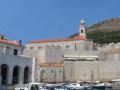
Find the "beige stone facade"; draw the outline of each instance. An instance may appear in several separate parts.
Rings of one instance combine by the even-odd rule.
[[[63,77],[64,73],[63,75],[63,64],[41,64],[40,67],[40,82],[44,82],[53,83],[57,83],[64,82]]]

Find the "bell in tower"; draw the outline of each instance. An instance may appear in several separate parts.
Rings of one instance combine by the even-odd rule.
[[[80,22],[79,35],[85,39],[86,39],[85,26],[85,21],[82,19]]]

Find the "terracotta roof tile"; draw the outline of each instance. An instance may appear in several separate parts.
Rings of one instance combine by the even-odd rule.
[[[18,45],[20,44],[14,41],[12,41],[1,39],[0,38],[0,42],[10,44],[14,45]]]
[[[76,36],[72,38],[66,38],[58,39],[54,39],[42,40],[33,40],[28,43],[39,43],[52,42],[58,42],[69,41],[80,40],[84,40],[86,39],[82,36]]]

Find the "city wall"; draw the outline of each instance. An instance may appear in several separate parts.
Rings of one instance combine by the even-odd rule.
[[[120,61],[116,60],[118,61],[113,60],[107,61],[109,60],[105,61],[79,61],[75,60],[77,61],[65,61],[64,64],[64,71],[65,75],[64,78],[65,76],[64,80],[67,81],[75,82],[79,80],[86,81],[94,80],[105,81],[109,81],[111,80],[120,78]]]

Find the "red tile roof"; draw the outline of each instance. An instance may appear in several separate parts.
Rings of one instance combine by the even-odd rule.
[[[28,43],[39,43],[52,42],[58,42],[69,41],[80,40],[84,40],[86,39],[82,36],[76,36],[72,38],[68,38],[58,39],[54,39],[42,40],[33,40]]]
[[[15,45],[19,45],[19,43],[15,41],[11,41],[3,39],[0,39],[0,42],[10,44]]]

